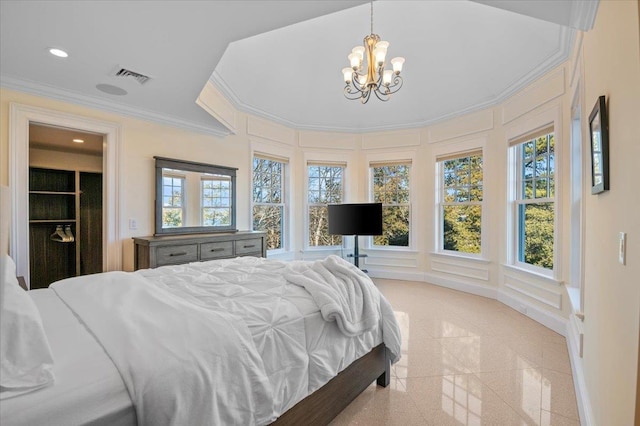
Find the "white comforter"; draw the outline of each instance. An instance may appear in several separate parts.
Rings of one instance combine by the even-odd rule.
[[[52,288],[85,323],[113,360],[123,378],[135,405],[139,424],[262,424],[270,422],[383,340],[396,360],[400,352],[398,328],[387,301],[381,295],[376,310],[381,320],[369,330],[353,338],[344,337],[334,322],[324,321],[314,300],[306,290],[285,280],[284,273],[287,263],[255,258],[239,258],[144,270],[132,274],[110,273],[74,278],[54,284]]]

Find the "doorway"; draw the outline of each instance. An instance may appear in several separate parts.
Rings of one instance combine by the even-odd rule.
[[[119,171],[119,159],[121,132],[119,124],[43,108],[14,103],[10,103],[9,116],[9,184],[12,196],[11,219],[10,254],[16,263],[18,275],[24,277],[28,287],[30,288],[30,225],[29,221],[30,207],[29,193],[30,169],[29,140],[30,124],[67,129],[74,129],[87,134],[102,135],[102,243],[102,271],[122,270],[121,240],[119,234],[119,188],[120,184]]]
[[[103,268],[103,234],[102,203],[103,141],[104,135],[39,124],[31,122],[29,126],[29,228],[30,289],[45,288],[51,283],[64,278],[101,272]]]

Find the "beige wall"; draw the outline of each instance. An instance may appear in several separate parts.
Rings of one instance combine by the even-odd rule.
[[[610,191],[586,197],[585,295],[584,348],[584,368],[586,382],[593,409],[595,424],[606,425],[632,425],[634,420],[638,358],[638,343],[640,312],[640,194],[638,187],[638,160],[640,156],[640,71],[639,20],[638,1],[601,1],[599,7],[594,29],[584,35],[582,55],[584,63],[584,116],[588,116],[599,95],[606,95],[609,118],[610,162],[611,168]],[[625,267],[617,262],[618,232],[627,232],[627,263]]]
[[[227,137],[223,139],[208,135],[188,131],[67,103],[2,88],[0,94],[0,183],[7,186],[9,178],[8,148],[9,132],[8,126],[9,114],[9,104],[12,102],[45,108],[116,123],[122,125],[120,163],[121,178],[120,221],[121,237],[123,245],[123,270],[133,270],[133,245],[130,237],[152,235],[154,231],[154,156],[159,156],[217,164],[240,168],[237,182],[239,189],[237,222],[240,229],[246,229],[250,226],[248,213],[249,205],[248,195],[249,191],[248,170],[248,146],[245,134]],[[131,217],[137,220],[138,230],[130,230],[127,225]]]
[[[368,161],[392,155],[413,159],[413,247],[405,253],[390,250],[370,251],[367,267],[373,274],[432,282],[499,299],[516,308],[528,308],[527,314],[563,333],[572,310],[565,286],[572,285],[569,274],[569,209],[570,83],[573,66],[571,61],[552,71],[500,105],[425,128],[359,135],[298,131],[235,111],[213,91],[200,97],[211,111],[223,104],[225,121],[233,124],[236,135],[219,138],[4,89],[0,90],[0,184],[8,184],[8,104],[16,102],[114,122],[122,126],[120,219],[124,270],[133,269],[132,236],[151,235],[154,227],[154,155],[238,167],[238,229],[250,228],[251,160],[253,152],[268,152],[289,158],[290,229],[293,236],[283,258],[313,258],[327,253],[305,249],[305,161],[323,159],[348,161],[346,201],[367,201]],[[577,379],[586,384],[579,396],[594,424],[632,424],[634,415],[637,373],[640,302],[640,194],[636,170],[640,151],[640,33],[637,1],[601,1],[595,28],[584,35],[580,58],[583,63],[584,98],[581,117],[587,117],[598,95],[607,95],[610,118],[611,162],[611,190],[596,196],[585,190],[585,290],[584,353]],[[561,267],[555,279],[545,279],[508,268],[507,240],[507,137],[529,127],[539,116],[553,114],[560,116],[556,133],[558,140],[558,259]],[[477,261],[434,254],[434,202],[435,156],[442,152],[453,152],[473,144],[483,146],[485,154],[485,234],[487,238],[484,259]],[[620,231],[628,233],[627,266],[617,264],[617,236]],[[137,219],[138,230],[128,230],[128,219]],[[586,155],[584,167],[590,167]]]

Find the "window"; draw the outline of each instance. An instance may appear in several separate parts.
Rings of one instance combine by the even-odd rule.
[[[383,235],[373,237],[373,246],[392,246],[409,247],[410,219],[410,191],[409,186],[410,162],[396,162],[392,163],[371,163],[373,201],[382,203]]]
[[[329,235],[328,230],[328,211],[327,204],[334,204],[343,202],[343,187],[344,165],[336,165],[308,164],[308,228],[309,236],[308,243],[310,247],[327,246],[334,246],[342,244],[342,237],[338,235]]]
[[[516,256],[517,262],[553,271],[554,262],[555,170],[555,140],[553,131],[546,130],[543,134],[531,138],[524,142],[513,145],[511,149],[515,150],[516,166],[516,217],[514,222],[516,227]]]
[[[441,188],[438,194],[439,202],[440,250],[450,251],[469,254],[481,254],[482,238],[481,230],[482,220],[483,185],[483,159],[481,150],[459,155],[438,158],[439,177]]]
[[[267,232],[267,250],[284,249],[284,229],[285,211],[284,188],[284,174],[286,161],[258,156],[254,156],[253,163],[253,229]]]
[[[184,217],[183,211],[184,203],[184,185],[185,177],[181,176],[169,174],[164,174],[162,178],[162,221],[163,227],[180,227],[183,225]]]
[[[201,196],[202,226],[226,226],[231,225],[232,208],[231,185],[231,179],[229,176],[215,175],[206,175],[201,178]]]

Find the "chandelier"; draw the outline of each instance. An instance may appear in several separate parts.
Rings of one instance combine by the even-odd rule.
[[[348,56],[350,67],[346,67],[342,71],[345,83],[344,94],[348,100],[360,100],[362,104],[367,103],[373,92],[380,101],[386,101],[402,87],[403,80],[400,74],[405,60],[402,56],[391,59],[392,70],[385,70],[385,59],[389,43],[385,41],[381,41],[379,35],[373,33],[373,2],[371,2],[371,34],[364,38],[364,46],[356,46]],[[362,67],[366,56],[367,65],[366,69]]]

